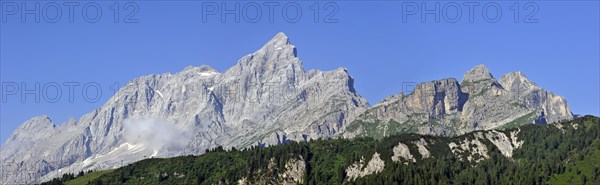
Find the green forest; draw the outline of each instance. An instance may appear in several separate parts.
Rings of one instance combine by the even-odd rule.
[[[535,185],[548,184],[600,184],[600,118],[592,116],[584,116],[571,121],[546,125],[536,125],[532,124],[500,131],[508,135],[512,132],[518,130],[517,139],[523,142],[522,146],[513,151],[512,157],[506,157],[494,143],[483,139],[488,155],[478,162],[465,160],[451,150],[448,143],[474,139],[478,133],[484,133],[490,131],[479,131],[456,137],[423,136],[415,134],[404,134],[375,139],[365,137],[350,139],[313,140],[308,142],[291,142],[281,145],[261,148],[257,146],[243,149],[216,147],[199,156],[185,156],[162,159],[157,158],[147,159],[113,170],[93,172],[81,172],[77,174],[65,174],[61,177],[41,184],[43,185],[72,184],[109,185],[118,184],[234,184],[242,183],[255,184],[434,184],[527,184]],[[370,161],[376,152],[384,162],[384,167],[381,171],[355,179],[350,178],[347,169],[362,159],[366,162]],[[392,160],[394,149],[400,143],[406,143],[416,161],[404,161],[400,162]],[[290,161],[297,161],[304,167],[301,171],[301,179],[295,179],[285,175]],[[422,156],[414,142],[421,139],[429,141],[427,148],[431,155],[428,159]]]

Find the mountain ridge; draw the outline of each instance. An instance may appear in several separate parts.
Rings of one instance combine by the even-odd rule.
[[[389,134],[400,132],[411,132],[423,134],[444,135],[456,135],[478,130],[496,129],[508,124],[519,125],[532,123],[537,124],[552,123],[565,120],[572,120],[573,116],[565,98],[543,89],[532,82],[521,72],[512,72],[501,76],[500,80],[496,80],[485,65],[477,65],[465,73],[460,83],[454,78],[446,78],[439,80],[435,80],[418,84],[410,94],[400,93],[385,99],[360,116],[355,122],[351,123],[349,132],[344,133],[344,137],[367,136],[379,138]],[[526,119],[513,124],[513,121],[522,119]]]
[[[36,182],[55,177],[65,170],[109,169],[150,157],[165,157],[192,154],[201,154],[207,149],[219,146],[242,148],[253,145],[271,145],[284,143],[288,140],[304,140],[335,137],[341,132],[354,116],[362,112],[368,104],[354,89],[353,79],[346,70],[321,71],[315,70],[306,71],[297,55],[297,51],[285,34],[280,33],[257,51],[241,58],[233,67],[221,73],[209,66],[188,67],[177,73],[151,74],[131,80],[103,105],[80,118],[76,124],[65,124],[41,133],[33,133],[25,130],[21,133],[17,130],[13,135],[24,136],[22,140],[13,142],[9,140],[2,149],[2,162],[9,170],[3,171],[3,183],[23,183]],[[151,138],[160,135],[156,130],[169,132],[158,147],[153,143],[142,142],[130,138]],[[31,124],[41,124],[54,125],[49,119],[30,119]],[[179,141],[177,136],[186,136],[184,141]],[[146,128],[140,130],[126,128]],[[172,145],[176,147],[160,148]]]
[[[57,126],[46,116],[32,118],[19,128],[29,125],[46,125],[41,133],[17,129],[10,138],[17,135],[20,140],[8,140],[2,150],[2,163],[10,165],[2,176],[9,176],[5,183],[38,182],[56,177],[65,170],[111,169],[149,157],[170,157],[182,155],[201,154],[207,149],[219,146],[230,148],[276,145],[289,142],[365,135],[350,128],[365,126],[361,124],[357,126],[357,121],[373,120],[368,126],[385,126],[383,132],[376,129],[368,131],[389,134],[388,123],[378,123],[377,119],[398,118],[396,128],[407,115],[403,110],[415,115],[417,122],[404,128],[410,128],[416,124],[433,123],[464,111],[465,107],[475,113],[465,115],[482,119],[488,116],[475,111],[478,104],[489,104],[485,98],[506,94],[524,97],[525,108],[518,106],[509,112],[498,110],[498,114],[513,114],[519,117],[500,117],[508,124],[532,112],[529,106],[555,110],[546,100],[555,102],[570,114],[570,110],[564,98],[544,90],[529,82],[521,73],[505,76],[498,83],[484,65],[477,66],[465,75],[466,81],[459,82],[455,78],[450,78],[419,84],[411,94],[400,93],[386,105],[378,104],[373,107],[354,89],[354,79],[344,67],[332,71],[305,70],[296,48],[284,33],[278,33],[258,50],[241,58],[233,67],[221,72],[207,65],[189,66],[177,73],[151,74],[131,80],[103,105],[80,118]],[[450,135],[460,132],[438,125],[428,130],[418,128],[406,132],[433,134],[446,133]],[[564,118],[555,114],[541,115],[537,113],[530,115],[550,123]],[[131,138],[151,138],[161,134],[166,132],[158,145]],[[502,87],[503,83],[510,84],[510,89],[527,87],[526,91],[511,94]],[[465,94],[480,94],[481,98],[473,103],[465,100]],[[497,103],[504,106],[509,99],[497,98]],[[381,111],[382,106],[385,110],[369,118],[369,113]],[[386,106],[395,106],[395,111],[388,111]],[[470,130],[491,129],[476,127]],[[399,104],[402,99],[411,99]]]

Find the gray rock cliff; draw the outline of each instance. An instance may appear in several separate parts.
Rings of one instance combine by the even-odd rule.
[[[477,130],[501,129],[514,127],[525,124],[539,124],[552,123],[565,120],[572,120],[573,116],[567,103],[564,98],[541,88],[527,78],[520,71],[503,75],[498,82],[484,65],[478,65],[464,74],[463,80],[459,84],[457,80],[452,78],[426,82],[418,85],[411,94],[406,95],[402,93],[391,97],[379,103],[367,111],[348,127],[345,137],[366,136],[379,138],[396,133],[415,133],[437,135],[458,135]]]
[[[209,66],[189,67],[175,74],[157,74],[140,77],[129,82],[101,107],[85,115],[78,120],[56,126],[47,116],[32,118],[15,131],[2,149],[1,162],[5,164],[2,172],[3,184],[39,182],[67,173],[76,173],[82,170],[114,168],[149,157],[167,157],[191,154],[201,154],[206,149],[218,146],[242,148],[254,145],[272,145],[294,140],[338,137],[355,118],[370,105],[354,90],[352,78],[344,68],[332,71],[305,70],[295,48],[284,33],[279,33],[257,51],[241,58],[236,65],[221,74]]]

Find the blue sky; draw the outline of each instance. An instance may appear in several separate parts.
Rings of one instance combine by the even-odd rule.
[[[403,83],[416,83],[450,77],[461,79],[463,73],[478,64],[486,64],[497,78],[511,71],[521,71],[540,86],[565,97],[575,114],[600,114],[600,70],[599,1],[552,1],[529,4],[518,1],[480,2],[472,15],[463,1],[427,1],[424,5],[431,10],[439,3],[440,22],[435,22],[435,14],[426,14],[423,22],[420,2],[356,1],[329,3],[325,1],[286,1],[273,6],[274,14],[269,14],[268,1],[227,1],[223,4],[212,1],[199,2],[185,1],[150,1],[128,4],[124,1],[85,1],[74,7],[73,22],[69,20],[69,9],[62,2],[40,1],[40,22],[36,23],[34,14],[26,14],[23,23],[21,12],[15,12],[14,8],[23,9],[23,4],[10,1],[1,1],[0,44],[0,67],[3,97],[0,109],[0,138],[3,142],[23,122],[37,115],[48,114],[58,125],[70,118],[78,118],[103,104],[114,92],[115,83],[121,85],[134,78],[155,73],[178,72],[187,66],[207,64],[222,72],[236,63],[238,59],[258,49],[278,32],[285,32],[296,47],[306,69],[330,70],[345,67],[355,79],[357,91],[372,104],[403,89]],[[41,83],[37,93],[54,100],[48,101],[42,97],[36,103],[33,95],[26,95],[23,103],[20,91],[15,95],[11,94],[14,84],[34,89],[36,83]],[[219,11],[233,8],[239,3],[240,22],[236,22],[233,14],[226,14],[223,21]],[[94,88],[88,90],[87,102],[82,94],[85,85],[100,88],[102,93],[96,100]],[[52,84],[61,87],[62,96],[56,98]],[[68,96],[68,87],[65,83],[76,84],[73,95]],[[27,1],[25,9],[35,7],[35,1]],[[102,9],[101,18],[95,21],[96,9]],[[56,7],[60,7],[62,17],[56,18]],[[116,6],[119,10],[118,22],[114,22]],[[261,17],[257,17],[257,6],[261,8]],[[302,17],[296,17],[298,8],[302,11]],[[461,7],[459,19],[457,12],[456,6]],[[495,10],[502,10],[499,18]],[[316,7],[319,15],[315,21]],[[515,22],[516,8],[519,16]]]

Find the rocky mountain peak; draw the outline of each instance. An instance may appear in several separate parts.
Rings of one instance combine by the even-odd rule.
[[[337,77],[338,78],[344,80],[343,82],[344,86],[348,88],[349,92],[356,93],[356,89],[354,87],[354,78],[351,76],[346,68],[341,67],[334,71],[336,73]]]
[[[501,79],[504,78],[509,78],[521,81],[529,81],[529,80],[525,75],[525,74],[520,71],[516,71],[518,72],[514,72],[508,73],[502,76]]]
[[[295,46],[291,45],[288,37],[283,33],[278,33],[260,49],[251,54],[245,56],[239,60],[237,65],[225,72],[223,76],[229,76],[234,77],[243,81],[254,83],[257,82],[285,82],[296,83],[296,81],[304,78],[304,70],[302,62],[297,56],[296,50]]]
[[[208,65],[202,65],[200,66],[187,66],[182,72],[192,71],[197,72],[213,72],[217,73],[219,72],[210,66]]]
[[[574,119],[565,98],[541,88],[531,81],[522,72],[515,72],[504,75],[498,82],[493,77],[485,65],[478,65],[465,74],[462,82],[458,84],[456,79],[451,78],[426,82],[417,85],[412,93],[405,96],[399,95],[388,98],[359,116],[358,120],[347,127],[351,128],[343,135],[347,137],[361,136],[384,137],[388,134],[407,132],[414,133],[440,135],[455,135],[476,130],[503,129],[525,124],[535,124],[554,123],[559,121]]]
[[[348,69],[343,67],[341,67],[336,70],[336,71],[348,74]]]
[[[82,171],[98,169],[107,169],[148,157],[167,157],[186,154],[200,154],[206,149],[218,146],[242,148],[254,145],[271,145],[286,142],[290,140],[303,141],[311,139],[336,137],[342,134],[346,127],[351,122],[368,107],[368,103],[355,90],[352,78],[344,68],[331,71],[312,70],[306,73],[301,61],[296,54],[296,49],[284,33],[278,33],[258,50],[241,58],[236,65],[221,73],[208,66],[191,66],[175,74],[149,75],[132,80],[100,108],[83,116],[78,122],[74,120],[60,127],[55,127],[47,116],[37,117],[24,124],[23,129],[17,130],[1,151],[2,155],[0,162],[11,161],[24,161],[32,164],[39,160],[70,161],[66,164],[49,164],[47,170],[35,173],[42,180],[60,176],[61,168]],[[35,179],[11,177],[1,184],[28,184]],[[159,137],[161,141],[139,142],[137,138],[155,138],[159,135],[154,131],[162,132]],[[11,176],[4,173],[0,173],[2,177]],[[142,129],[140,125],[152,129]]]
[[[463,78],[462,83],[467,82],[475,82],[483,80],[491,79],[495,79],[494,78],[487,67],[485,65],[481,64],[476,66],[464,74]]]
[[[263,48],[265,47],[272,46],[276,47],[288,45],[292,45],[291,44],[289,40],[289,39],[285,33],[281,32],[279,32],[263,46]]]
[[[52,121],[47,115],[41,115],[32,118],[23,123],[16,131],[12,133],[10,137],[6,142],[4,146],[6,146],[3,148],[5,148],[11,144],[16,145],[18,145],[18,143],[11,143],[11,141],[19,140],[18,141],[24,140],[28,140],[27,136],[28,137],[32,137],[31,134],[35,133],[39,133],[48,134],[45,132],[52,132],[50,131],[56,127],[56,126]]]
[[[459,85],[457,80],[454,78],[446,78],[439,80],[435,80],[418,84],[415,90],[435,91],[438,89],[433,88],[431,88],[440,85],[444,85],[457,86]]]
[[[33,118],[25,123],[16,131],[1,151],[0,162],[13,161],[23,161],[28,164],[34,164],[38,161],[70,161],[65,164],[44,164],[47,170],[34,173],[42,180],[60,176],[61,170],[83,171],[112,168],[149,157],[168,157],[178,155],[200,154],[207,149],[218,146],[242,148],[254,145],[264,146],[284,143],[291,140],[302,141],[313,139],[357,135],[369,128],[383,129],[371,131],[380,135],[402,132],[448,135],[481,129],[495,128],[514,120],[545,119],[546,123],[571,119],[570,110],[564,99],[546,91],[521,91],[516,102],[513,94],[504,92],[485,66],[479,65],[465,74],[462,85],[454,78],[431,81],[417,86],[412,94],[406,95],[402,93],[367,111],[369,104],[354,90],[354,81],[345,68],[330,71],[304,70],[301,60],[296,55],[296,50],[284,33],[278,33],[259,50],[240,59],[236,65],[221,73],[208,66],[188,67],[175,75],[149,75],[132,80],[100,108],[66,124],[71,126],[56,127],[46,115]],[[138,143],[130,138],[155,138],[155,132],[139,133],[137,127],[129,129],[131,125],[146,125],[165,134],[160,136],[167,142],[156,142]],[[2,172],[0,176],[9,178],[0,184],[31,184],[32,178],[18,178]],[[504,79],[507,85],[514,81],[525,81],[524,74],[506,74]],[[379,122],[386,125],[371,127],[356,126],[351,123],[364,124]],[[173,146],[159,151],[154,149]]]
[[[77,125],[77,120],[73,118],[69,118],[64,125],[73,126]]]
[[[505,89],[510,91],[514,88],[518,87],[519,89],[520,90],[536,88],[537,86],[534,82],[530,81],[522,72],[518,71],[519,72],[514,72],[508,73],[504,75],[500,78],[499,82]]]
[[[291,59],[297,57],[296,49],[294,45],[292,45],[288,37],[282,32],[280,32],[271,39],[260,49],[253,54],[252,55],[256,57],[258,56],[267,60],[274,58],[275,59]]]
[[[465,73],[462,81],[460,84],[463,92],[474,95],[481,95],[485,93],[489,93],[496,94],[501,93],[502,87],[496,80],[488,69],[485,65],[478,65],[473,68]]]
[[[55,126],[51,119],[46,115],[41,115],[30,119],[24,123],[20,128],[19,126],[19,130],[29,130],[33,129],[50,128],[54,128]]]

